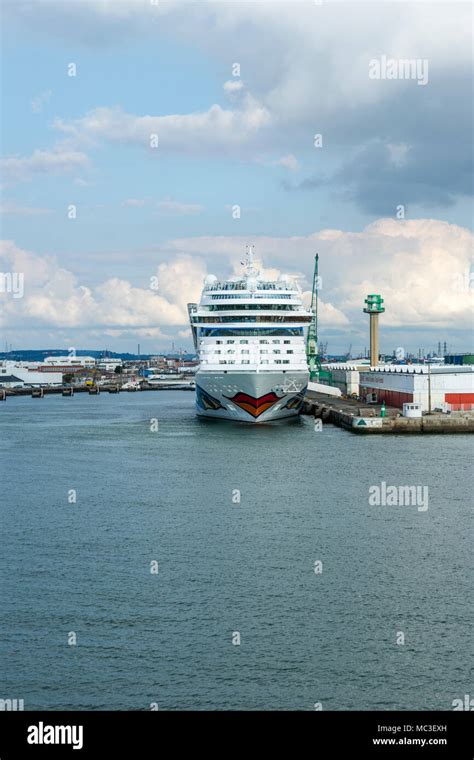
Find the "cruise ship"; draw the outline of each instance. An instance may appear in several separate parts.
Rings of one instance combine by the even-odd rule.
[[[297,415],[303,403],[309,377],[306,355],[306,333],[312,317],[302,304],[302,295],[298,284],[289,276],[283,275],[277,280],[267,280],[261,275],[254,259],[252,246],[248,246],[242,275],[222,281],[211,275],[207,275],[199,304],[187,304],[194,343],[200,362],[196,377],[196,406],[198,415],[254,423],[260,423]]]

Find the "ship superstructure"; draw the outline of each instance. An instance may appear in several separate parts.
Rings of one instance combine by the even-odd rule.
[[[196,398],[197,410],[200,415],[252,422],[262,422],[296,415],[302,405],[309,377],[306,353],[306,334],[312,315],[303,307],[300,287],[291,277],[283,275],[277,280],[268,280],[261,275],[254,261],[252,246],[248,246],[243,274],[222,281],[210,274],[206,279],[199,304],[189,304],[188,308],[195,347],[201,363],[196,376]]]

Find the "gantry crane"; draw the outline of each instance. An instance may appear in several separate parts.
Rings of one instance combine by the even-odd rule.
[[[311,305],[311,312],[312,318],[308,329],[306,350],[311,382],[318,379],[321,368],[320,358],[318,348],[318,297],[319,281],[318,268],[319,254],[315,254],[315,259],[312,290]]]

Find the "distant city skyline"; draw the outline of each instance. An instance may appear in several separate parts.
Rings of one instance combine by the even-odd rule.
[[[192,351],[186,304],[197,300],[207,273],[225,276],[239,271],[246,243],[252,243],[268,277],[284,272],[296,275],[309,301],[314,254],[320,255],[320,337],[333,355],[368,347],[368,321],[362,311],[367,293],[381,293],[387,308],[380,321],[380,351],[387,353],[400,346],[413,354],[446,341],[451,351],[472,351],[472,92],[470,3],[227,2],[124,0],[6,0],[2,5],[3,37],[2,230],[0,256],[0,346],[11,343],[16,350],[41,349],[48,345],[108,347],[111,351],[160,353],[172,345]],[[15,294],[3,275],[23,273],[23,292]]]

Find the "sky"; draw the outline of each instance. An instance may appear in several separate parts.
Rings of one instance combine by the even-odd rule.
[[[319,333],[330,353],[357,352],[368,346],[368,318],[362,312],[367,293],[381,293],[387,310],[380,320],[381,350],[430,351],[446,340],[450,351],[472,351],[472,202],[473,190],[472,5],[468,2],[364,2],[262,0],[239,2],[193,0],[2,0],[2,75],[0,306],[0,347],[11,344],[14,349],[68,347],[125,351],[151,353],[192,346],[186,303],[198,300],[206,273],[227,276],[240,271],[246,244],[251,242],[265,272],[272,278],[282,272],[295,275],[309,301],[315,252],[320,256]]]

